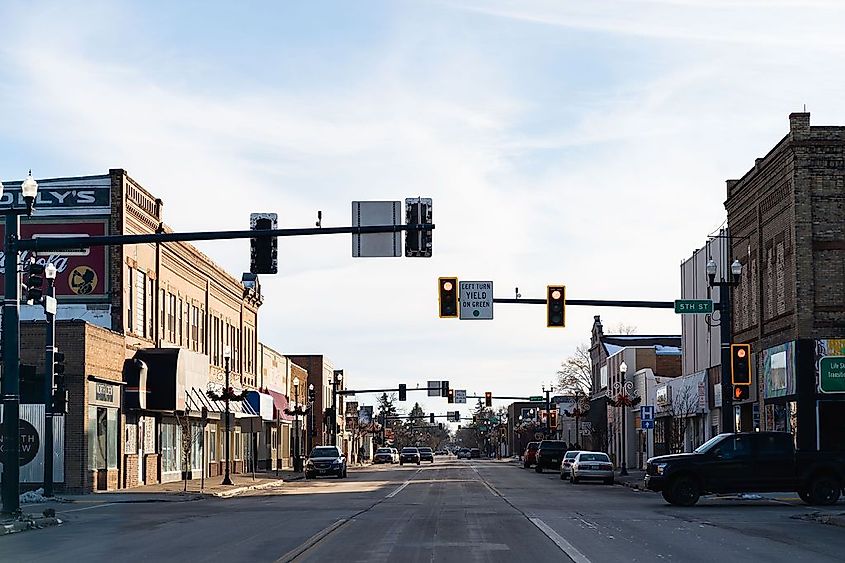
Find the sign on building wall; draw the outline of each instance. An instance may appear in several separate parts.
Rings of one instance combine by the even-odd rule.
[[[109,285],[106,247],[94,247],[90,248],[79,248],[36,256],[36,262],[46,265],[51,262],[56,268],[57,272],[55,284],[57,296],[61,302],[84,301],[100,301],[108,297]],[[99,219],[88,218],[81,220],[77,218],[55,219],[21,222],[21,235],[23,239],[52,237],[57,238],[102,236],[108,234],[108,223],[106,219]],[[5,276],[5,255],[0,250],[0,277]],[[31,252],[21,252],[20,263],[27,263],[32,256]],[[0,236],[5,236],[5,227],[0,223]]]
[[[46,179],[38,180],[38,191],[34,205],[39,216],[54,215],[107,215],[111,213],[110,202],[111,184],[109,175],[56,179]],[[4,185],[3,193],[0,197],[0,209],[9,208],[13,203],[17,207],[25,207],[25,202],[21,193],[21,181],[12,182],[6,181]]]
[[[818,383],[819,391],[823,393],[845,393],[845,339],[825,339],[816,341],[816,363],[818,371]]]
[[[34,404],[21,404],[20,409],[20,483],[42,483],[44,467],[44,446],[43,442],[44,428],[44,405]],[[52,418],[53,424],[53,481],[59,483],[64,481],[64,416],[56,416]],[[4,451],[2,424],[0,424],[0,454]],[[0,467],[1,469],[3,456],[0,455]]]

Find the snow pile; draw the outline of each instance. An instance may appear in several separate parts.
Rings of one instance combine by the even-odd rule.
[[[43,495],[44,491],[43,487],[33,491],[28,491],[20,495],[20,504],[35,503],[40,503],[47,502],[48,499]]]

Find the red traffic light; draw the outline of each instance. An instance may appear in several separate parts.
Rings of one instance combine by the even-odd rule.
[[[441,277],[438,281],[439,314],[440,318],[458,318],[458,304],[457,283],[458,281],[456,277]]]
[[[731,381],[732,385],[748,386],[752,384],[751,375],[751,364],[750,360],[751,356],[751,348],[750,344],[731,344],[730,350],[731,352]]]
[[[565,327],[565,286],[547,286],[547,327]]]

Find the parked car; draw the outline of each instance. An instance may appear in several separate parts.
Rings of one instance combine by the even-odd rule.
[[[470,449],[466,448],[461,448],[456,451],[457,459],[469,459],[471,458]]]
[[[523,467],[527,469],[536,464],[536,453],[539,446],[539,442],[529,442],[527,446],[523,455]]]
[[[569,479],[570,475],[570,471],[571,465],[577,455],[581,452],[577,450],[570,450],[565,453],[561,464],[560,475],[560,480],[565,480]]]
[[[721,493],[795,491],[805,503],[813,505],[832,505],[839,499],[845,480],[845,453],[837,452],[795,451],[792,434],[783,432],[722,433],[709,440],[692,452],[651,458],[647,462],[645,485],[648,489],[660,492],[668,503],[680,506],[693,506],[702,494]]]
[[[479,448],[471,448],[470,451],[470,458],[481,458],[481,453]]]
[[[430,461],[432,464],[434,461],[434,453],[431,447],[420,447],[418,448],[420,455],[421,461]]]
[[[406,463],[415,463],[420,466],[421,460],[419,450],[415,447],[404,447],[400,453],[400,465],[404,465]]]
[[[536,455],[536,461],[535,472],[542,473],[545,468],[559,470],[564,456],[567,449],[567,444],[565,441],[551,440],[544,440],[540,442]]]
[[[613,465],[608,455],[603,452],[596,452],[582,451],[578,452],[571,464],[570,473],[570,482],[574,484],[582,480],[593,479],[602,480],[605,484],[612,485],[614,480]]]
[[[389,448],[379,448],[376,452],[373,457],[373,464],[378,464],[387,463],[394,464],[394,458],[393,451]]]
[[[306,478],[316,478],[317,476],[334,475],[341,479],[347,477],[347,465],[346,460],[337,446],[318,446],[312,450],[305,464],[305,474]]]
[[[442,449],[439,449],[434,451],[434,455],[436,456],[441,455],[448,455],[448,453],[447,451]]]

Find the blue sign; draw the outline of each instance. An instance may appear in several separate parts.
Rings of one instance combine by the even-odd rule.
[[[641,425],[642,429],[653,429],[655,424],[655,420],[641,420]]]
[[[646,405],[641,407],[640,417],[642,422],[651,421],[653,424],[654,418],[654,413],[655,413],[653,405]]]

